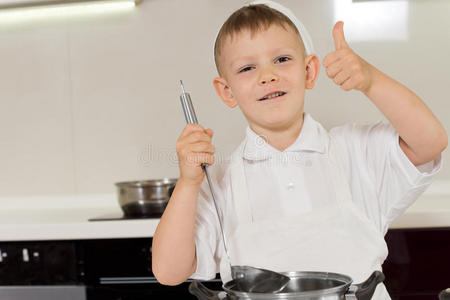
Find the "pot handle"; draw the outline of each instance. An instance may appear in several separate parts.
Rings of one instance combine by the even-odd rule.
[[[450,300],[450,288],[448,288],[440,292],[439,296],[439,300]]]
[[[380,271],[374,271],[367,280],[359,284],[352,285],[350,288],[353,293],[358,300],[368,300],[372,299],[372,297],[378,284],[382,282],[383,282],[384,278],[385,278],[384,274]]]
[[[226,299],[226,295],[225,292],[221,291],[214,291],[209,289],[199,281],[197,280],[193,280],[190,285],[188,289],[191,294],[197,297],[197,299],[202,300],[217,300]]]

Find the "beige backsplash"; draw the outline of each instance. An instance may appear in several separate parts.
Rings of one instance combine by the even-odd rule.
[[[242,2],[238,0],[228,1],[195,0],[143,1],[134,12],[119,16],[48,22],[0,29],[0,196],[114,193],[114,182],[128,180],[179,176],[174,143],[185,124],[179,100],[179,79],[183,80],[186,88],[191,94],[201,124],[215,131],[214,140],[220,159],[226,157],[244,136],[246,123],[238,109],[230,110],[216,97],[211,81],[216,74],[212,58],[212,44],[219,26],[229,12]],[[446,127],[450,129],[450,107],[447,94],[450,64],[450,41],[448,33],[450,22],[446,13],[450,8],[450,1],[409,1],[407,12],[408,36],[407,40],[371,41],[354,41],[350,43],[354,50],[374,65],[406,85],[422,97]],[[306,110],[327,128],[348,122],[374,122],[384,118],[361,93],[340,91],[326,76],[322,67],[317,86],[306,94]],[[280,2],[292,8],[310,31],[320,60],[334,47],[330,32],[334,22],[333,10],[336,1],[285,0]],[[445,181],[450,180],[450,168],[445,165],[438,179]],[[447,150],[444,154],[444,162],[450,158]]]

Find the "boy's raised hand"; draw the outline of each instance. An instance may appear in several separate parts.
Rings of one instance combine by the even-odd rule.
[[[184,182],[196,185],[200,185],[204,177],[204,172],[201,166],[204,163],[211,165],[214,163],[214,158],[215,148],[212,144],[212,139],[213,133],[212,129],[204,129],[200,124],[187,124],[178,138],[176,145],[176,150],[179,162],[180,176],[179,181],[184,181]]]
[[[344,90],[348,91],[353,89],[365,92],[370,88],[372,81],[372,77],[371,73],[372,66],[360,57],[350,48],[345,39],[343,28],[343,22],[338,20],[333,29],[333,38],[336,50],[328,54],[323,60],[323,64],[326,69],[326,72],[329,77]]]

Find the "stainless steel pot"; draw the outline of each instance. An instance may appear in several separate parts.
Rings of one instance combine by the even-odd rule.
[[[140,181],[120,182],[115,184],[117,188],[119,205],[120,205],[125,215],[133,217],[145,217],[160,216],[163,212],[169,200],[178,179],[168,178],[163,178],[163,179]]]
[[[291,279],[288,285],[278,293],[251,293],[237,289],[234,280],[225,283],[223,286],[224,291],[214,291],[207,288],[199,281],[193,281],[189,287],[189,291],[200,300],[217,300],[221,299],[232,300],[248,299],[253,300],[286,299],[311,300],[333,300],[356,299],[370,300],[374,292],[377,285],[384,280],[384,275],[379,271],[374,271],[366,281],[360,284],[352,284],[352,279],[348,276],[342,274],[323,272],[289,272],[281,273],[290,277]]]
[[[450,288],[448,288],[440,292],[439,296],[439,300],[450,300]]]

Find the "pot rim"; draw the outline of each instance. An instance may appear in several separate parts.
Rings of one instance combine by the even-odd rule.
[[[168,186],[176,184],[178,178],[164,178],[160,179],[143,180],[133,181],[127,181],[114,183],[117,187],[126,188],[136,188],[147,187],[164,186]]]
[[[233,280],[227,282],[222,285],[223,290],[227,293],[239,297],[246,297],[253,296],[259,299],[272,299],[276,298],[287,299],[294,297],[314,297],[331,294],[340,294],[345,295],[348,291],[353,281],[349,276],[343,274],[330,272],[304,271],[294,271],[290,272],[279,272],[282,274],[286,275],[291,278],[297,278],[301,277],[317,279],[331,279],[343,282],[342,284],[335,287],[308,291],[294,292],[266,293],[261,293],[237,291],[232,289],[234,285]]]

